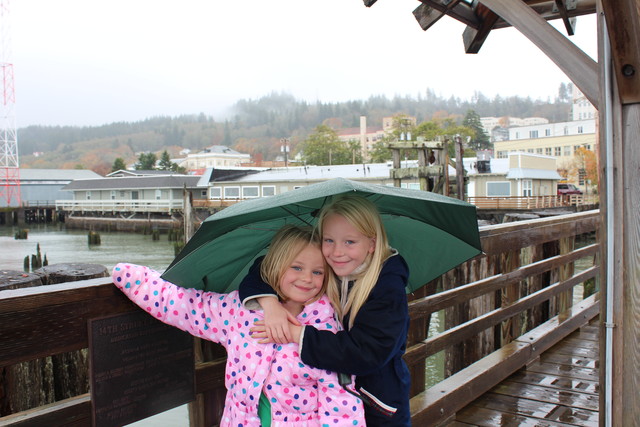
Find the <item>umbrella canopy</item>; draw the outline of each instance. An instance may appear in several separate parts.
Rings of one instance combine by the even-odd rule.
[[[382,217],[391,246],[399,251],[409,265],[410,275],[407,292],[411,292],[463,262],[481,253],[481,248],[475,206],[458,200],[430,192],[363,183],[337,178],[273,196],[239,202],[207,218],[163,274],[164,279],[184,287],[219,292],[229,292],[236,289],[249,268],[257,257],[265,254],[272,237],[284,224],[314,225],[320,208],[334,196],[345,193],[354,193],[370,199],[377,207]]]

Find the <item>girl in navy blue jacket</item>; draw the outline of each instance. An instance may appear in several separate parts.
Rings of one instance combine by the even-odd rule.
[[[402,358],[405,351],[409,320],[405,288],[409,274],[407,265],[403,258],[389,246],[379,213],[373,203],[358,195],[344,195],[337,197],[322,209],[318,218],[318,232],[322,237],[322,253],[335,274],[330,280],[327,292],[345,329],[335,334],[308,326],[301,326],[278,302],[276,293],[260,276],[258,259],[240,286],[240,297],[248,308],[257,301],[263,307],[265,314],[264,324],[256,324],[252,335],[263,342],[299,342],[302,361],[314,367],[356,376],[355,387],[365,402],[365,417],[368,426],[410,426],[409,395],[410,379],[408,369]]]

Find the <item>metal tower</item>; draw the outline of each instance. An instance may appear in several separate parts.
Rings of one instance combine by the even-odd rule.
[[[18,149],[15,115],[15,95],[13,65],[10,61],[11,57],[11,46],[9,12],[9,0],[0,0],[0,77],[2,81],[2,101],[0,107],[0,206],[12,206],[19,207],[21,203]]]

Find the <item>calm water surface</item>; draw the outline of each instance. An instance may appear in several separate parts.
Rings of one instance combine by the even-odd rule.
[[[28,239],[24,240],[13,239],[18,227],[0,227],[0,269],[22,271],[24,258],[36,253],[39,244],[43,259],[46,254],[49,265],[61,263],[90,263],[103,265],[110,269],[119,262],[129,262],[149,266],[157,270],[165,270],[174,258],[173,242],[169,242],[167,235],[161,235],[159,241],[153,241],[150,235],[122,232],[100,232],[101,240],[101,245],[88,245],[87,230],[66,230],[57,226],[49,226],[42,225],[29,228]]]

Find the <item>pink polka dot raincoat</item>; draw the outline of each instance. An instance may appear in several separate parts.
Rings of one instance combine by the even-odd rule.
[[[227,392],[224,412],[221,421],[221,426],[260,426],[258,415],[258,402],[262,391],[271,402],[272,427],[291,426],[301,427],[322,426],[364,426],[364,412],[361,400],[347,392],[339,385],[336,373],[306,366],[300,359],[297,344],[260,344],[248,334],[254,321],[264,318],[261,311],[248,310],[243,307],[236,291],[224,294],[182,288],[160,278],[160,273],[147,267],[123,263],[114,266],[112,277],[114,284],[126,294],[132,301],[158,319],[198,337],[219,343],[225,347],[228,354],[225,381]],[[297,319],[303,324],[312,325],[318,329],[335,330],[339,327],[328,299],[324,296],[319,300],[306,306]]]

